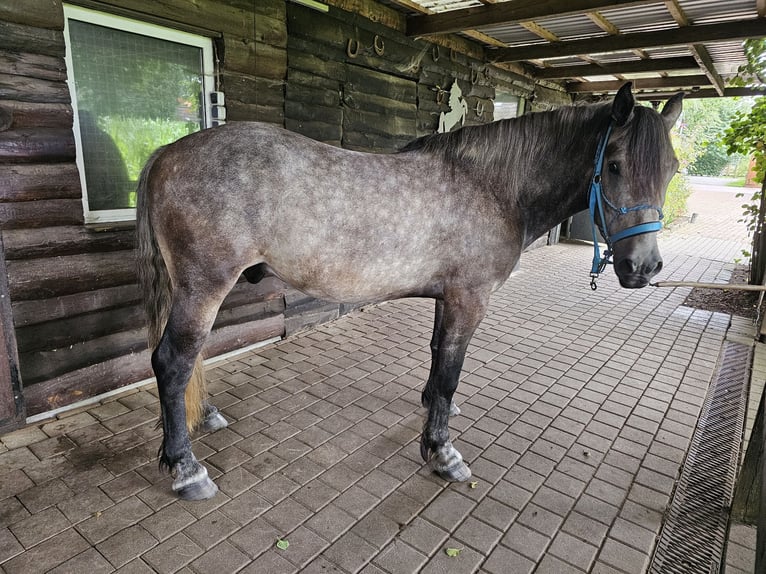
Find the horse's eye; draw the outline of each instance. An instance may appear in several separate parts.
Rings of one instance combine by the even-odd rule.
[[[616,175],[619,175],[620,171],[619,166],[617,162],[609,162],[608,165],[609,172]]]

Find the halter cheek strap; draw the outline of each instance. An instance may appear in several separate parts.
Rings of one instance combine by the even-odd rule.
[[[599,143],[595,159],[593,176],[591,180],[589,194],[589,207],[593,238],[594,254],[591,272],[591,289],[597,290],[596,280],[610,262],[613,245],[620,240],[639,235],[659,231],[662,227],[663,213],[661,207],[649,205],[639,205],[631,207],[617,207],[603,194],[602,175],[605,152],[612,129],[611,121]],[[620,215],[642,210],[651,209],[657,210],[659,217],[658,221],[647,222],[628,227],[610,235],[607,228],[604,207],[605,205]],[[599,229],[608,246],[602,256],[599,251],[598,236]],[[600,224],[597,229],[596,216],[598,212]]]

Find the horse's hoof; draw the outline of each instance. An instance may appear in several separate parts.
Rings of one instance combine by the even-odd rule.
[[[425,462],[429,462],[430,454],[430,448],[426,445],[425,438],[424,434],[421,434],[420,447],[420,453],[422,458]]]
[[[443,479],[452,482],[463,482],[469,480],[472,475],[470,470],[463,460],[462,455],[454,448],[449,441],[432,453],[428,461],[430,468]]]
[[[192,474],[185,476],[179,473],[172,485],[172,489],[182,500],[204,500],[213,497],[218,491],[217,485],[209,478],[207,470],[203,465],[196,463],[197,470]]]
[[[220,412],[216,409],[209,413],[202,422],[200,426],[200,430],[205,433],[209,433],[228,427],[228,422]]]

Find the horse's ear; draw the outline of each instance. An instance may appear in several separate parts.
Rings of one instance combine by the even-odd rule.
[[[670,131],[676,122],[681,113],[684,94],[683,92],[679,92],[670,98],[663,107],[661,114],[667,130]]]
[[[613,102],[611,115],[617,126],[623,126],[631,119],[635,105],[635,100],[632,93],[632,83],[627,81],[619,90]]]

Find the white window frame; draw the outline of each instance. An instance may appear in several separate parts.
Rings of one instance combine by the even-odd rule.
[[[98,223],[128,221],[135,220],[135,208],[104,210],[90,210],[88,203],[83,150],[79,126],[79,115],[75,82],[73,74],[73,62],[69,32],[69,20],[72,19],[100,26],[200,48],[202,56],[203,129],[211,127],[213,118],[210,94],[215,88],[214,48],[211,38],[157,25],[93,10],[64,4],[64,33],[66,49],[65,60],[67,71],[67,83],[70,91],[74,120],[73,131],[76,147],[76,160],[81,182],[83,207],[85,223]]]

